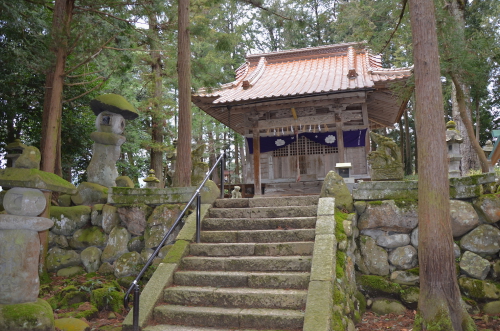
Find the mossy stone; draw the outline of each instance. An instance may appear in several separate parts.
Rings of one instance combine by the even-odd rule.
[[[113,287],[105,287],[98,289],[92,291],[91,296],[91,303],[97,307],[100,311],[105,310],[111,310],[115,312],[119,312],[123,307],[123,299],[125,295],[122,291],[117,291],[117,287]]]
[[[400,302],[396,300],[382,299],[375,299],[372,305],[371,310],[377,314],[380,315],[391,314],[401,315],[405,313],[406,309]]]
[[[349,190],[342,177],[334,171],[329,171],[324,180],[321,190],[320,194],[320,198],[325,197],[334,197],[336,206],[339,208],[345,209],[349,212],[354,211],[354,204],[352,196]]]
[[[59,330],[64,331],[90,331],[90,325],[82,320],[77,318],[67,317],[66,318],[62,318],[55,320],[55,325]]]
[[[458,279],[458,283],[461,290],[464,295],[475,300],[480,301],[496,300],[500,299],[500,284],[493,282],[476,279],[466,277],[462,277]]]
[[[5,169],[0,169],[0,186],[9,187],[19,187],[34,188],[69,194],[76,194],[76,187],[69,182],[54,174],[35,169],[7,168]]]
[[[82,291],[73,285],[69,285],[56,294],[54,298],[56,299],[55,303],[57,308],[67,308],[76,304],[80,304],[89,301],[90,296],[89,293]]]
[[[90,106],[96,116],[105,111],[109,111],[115,113],[120,114],[126,119],[130,120],[134,119],[138,117],[138,113],[134,106],[127,101],[123,96],[116,94],[105,94],[101,95],[90,101]]]
[[[71,266],[73,267],[69,267],[61,269],[57,271],[57,276],[60,277],[67,277],[67,278],[82,274],[85,272],[83,268],[80,266]]]
[[[52,309],[48,302],[38,298],[36,302],[7,305],[0,305],[0,330],[19,331],[52,331],[55,329],[54,324],[54,318]]]
[[[92,226],[84,229],[80,229],[75,232],[69,242],[70,247],[77,249],[84,249],[91,246],[95,246],[101,248],[101,249],[105,247],[107,243],[107,239],[106,235],[102,229],[102,228],[96,226]]]
[[[380,295],[393,297],[398,299],[402,288],[399,284],[389,281],[384,277],[373,275],[361,275],[357,277],[357,282],[362,292],[364,292],[373,296]]]
[[[134,188],[135,186],[133,181],[127,176],[120,176],[115,179],[115,180],[117,187],[123,187]]]

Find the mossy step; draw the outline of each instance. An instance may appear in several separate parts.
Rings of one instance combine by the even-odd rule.
[[[146,331],[234,331],[234,329],[209,328],[199,327],[188,326],[174,325],[170,325],[162,324],[160,325],[150,326],[143,329],[141,330]],[[242,329],[239,331],[284,331],[282,330],[265,330],[259,329],[261,330],[251,329]]]
[[[310,217],[298,217],[276,218],[257,218],[259,219],[252,218],[205,218],[202,223],[202,230],[254,230],[277,229],[281,228],[284,229],[295,229],[314,228],[316,223],[317,218],[315,215]]]
[[[318,205],[319,196],[315,195],[311,196],[300,196],[278,197],[269,197],[255,198],[247,199],[249,198],[237,199],[219,199],[215,201],[215,208],[236,208],[259,207],[267,207],[290,206],[299,206]]]
[[[269,289],[245,288],[229,288],[207,287],[183,286],[175,286],[165,289],[164,294],[164,299],[166,303],[176,305],[199,306],[212,306],[228,308],[260,308],[283,309],[305,309],[307,290]]]
[[[154,315],[155,321],[159,323],[178,324],[178,325],[211,327],[231,329],[267,329],[290,330],[301,330],[303,324],[304,312],[296,310],[272,309],[252,309],[230,308],[208,307],[193,307],[173,305],[163,305],[155,308]]]
[[[248,230],[234,231],[202,231],[200,235],[201,237],[201,241],[207,243],[254,243],[287,242],[310,241],[314,241],[315,237],[315,229],[302,229],[288,230],[283,229],[279,230]]]
[[[289,256],[279,257],[257,256],[249,256],[247,257],[186,257],[182,259],[181,267],[185,270],[232,271],[310,271],[312,256]]]
[[[195,286],[233,287],[266,288],[297,289],[307,289],[309,284],[310,272],[247,272],[241,271],[237,272],[221,271],[186,271],[177,271],[174,275],[174,285]]]
[[[199,256],[276,256],[299,255],[312,255],[314,247],[314,242],[311,241],[307,242],[294,242],[272,243],[210,243],[190,244],[190,255]]]
[[[208,217],[213,218],[274,218],[297,217],[312,217],[317,215],[317,205],[312,205],[310,206],[293,206],[271,207],[238,208],[214,208],[210,209]]]

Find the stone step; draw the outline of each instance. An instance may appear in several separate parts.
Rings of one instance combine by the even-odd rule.
[[[290,196],[285,198],[281,197],[271,197],[234,199],[217,199],[215,202],[215,208],[237,208],[260,207],[267,207],[290,206],[301,206],[316,205],[318,204],[319,196],[317,195],[312,195],[310,196]]]
[[[202,327],[189,326],[175,325],[170,325],[163,324],[159,325],[149,326],[141,330],[146,331],[234,331],[235,329],[208,328]],[[252,329],[239,329],[239,331],[283,331],[281,330],[271,330],[265,329],[267,330],[259,329],[260,330]]]
[[[238,287],[261,288],[301,289],[307,289],[309,284],[310,272],[245,272],[241,271],[237,272],[221,271],[184,271],[177,271],[174,275],[174,284],[184,286],[202,286],[225,287]]]
[[[255,243],[286,242],[309,241],[314,241],[315,237],[315,229],[296,229],[294,230],[257,230],[225,231],[202,231],[200,235],[201,241],[207,243]]]
[[[299,255],[312,255],[314,247],[314,242],[311,241],[307,242],[293,242],[271,243],[210,243],[190,244],[190,255],[199,256],[276,256]]]
[[[155,308],[154,313],[154,318],[157,323],[163,323],[194,326],[224,328],[232,330],[237,329],[249,329],[302,330],[304,313],[305,312],[297,310],[271,309],[252,309],[230,308],[208,307],[193,307],[173,305],[163,305]]]
[[[202,223],[202,230],[254,230],[277,229],[295,229],[314,228],[316,223],[316,216],[312,217],[267,218],[260,218],[256,219],[252,218],[205,218]]]
[[[228,257],[194,257],[190,256],[182,259],[182,269],[187,270],[229,271],[310,271],[312,256],[284,256],[274,257],[262,256]]]
[[[228,308],[259,308],[282,309],[305,309],[307,290],[271,289],[245,288],[230,288],[206,287],[184,286],[173,286],[164,290],[164,300],[166,304],[193,306],[212,306]]]
[[[309,205],[307,206],[293,206],[271,207],[238,208],[210,208],[208,217],[211,218],[276,218],[299,217],[313,217],[317,215],[317,205]]]

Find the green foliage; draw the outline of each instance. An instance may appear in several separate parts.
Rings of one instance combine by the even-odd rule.
[[[91,303],[96,306],[100,310],[111,310],[115,312],[119,312],[123,307],[123,299],[125,294],[121,291],[119,287],[109,286],[105,286],[107,287],[100,288],[92,291],[91,298]]]

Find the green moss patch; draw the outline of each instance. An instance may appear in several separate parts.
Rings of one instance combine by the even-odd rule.
[[[175,244],[170,249],[164,258],[162,262],[165,263],[180,263],[181,259],[188,253],[188,247],[190,243],[187,241],[183,240],[179,240],[175,242]]]
[[[54,323],[54,318],[51,306],[45,301],[39,298],[36,302],[19,304],[5,305],[0,305],[0,315],[2,318],[0,321],[0,329],[5,330],[19,330],[19,326],[23,326],[23,330],[48,330],[53,329]]]
[[[363,292],[365,292],[373,296],[380,295],[393,297],[398,298],[402,289],[401,285],[390,281],[383,277],[374,275],[361,275],[357,277],[357,282]]]
[[[111,310],[115,312],[119,312],[123,307],[123,300],[125,295],[119,288],[112,286],[108,286],[106,287],[100,288],[92,291],[91,296],[91,303],[96,306],[98,310]]]

